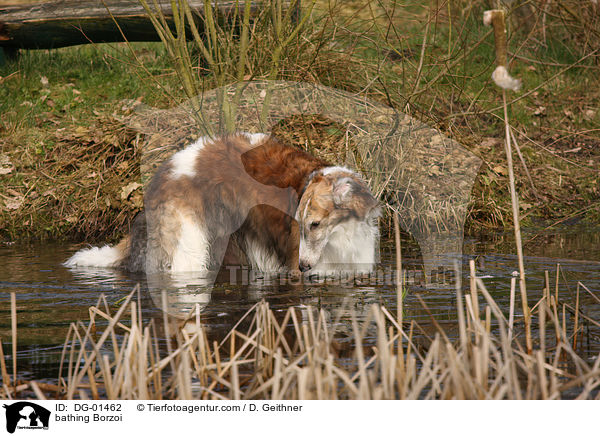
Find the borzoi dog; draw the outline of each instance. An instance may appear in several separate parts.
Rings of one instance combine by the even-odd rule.
[[[161,272],[194,272],[214,270],[225,264],[244,264],[261,271],[371,271],[377,259],[379,206],[362,177],[348,168],[333,166],[301,150],[283,144],[273,136],[241,133],[213,138],[204,137],[175,154],[160,167],[149,184],[144,197],[145,211],[134,220],[131,233],[117,245],[82,249],[64,263],[70,267],[121,267],[132,271]]]

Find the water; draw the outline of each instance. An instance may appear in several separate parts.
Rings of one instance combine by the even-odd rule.
[[[350,310],[354,310],[359,319],[365,319],[370,303],[384,304],[393,314],[396,310],[396,286],[384,277],[395,264],[392,244],[383,242],[382,247],[382,262],[379,270],[384,274],[380,284],[364,282],[352,287],[346,284],[298,284],[249,278],[250,283],[221,283],[213,287],[212,292],[197,291],[201,278],[182,277],[180,282],[165,282],[160,278],[114,271],[90,270],[70,270],[60,265],[78,247],[70,244],[45,244],[0,246],[0,335],[7,364],[12,369],[11,349],[10,292],[16,292],[18,319],[18,378],[56,382],[62,347],[70,324],[78,320],[87,321],[89,317],[88,307],[96,304],[100,295],[104,294],[113,311],[117,310],[120,300],[128,294],[138,282],[141,286],[143,319],[161,318],[159,289],[169,288],[169,312],[176,317],[197,303],[203,308],[203,324],[216,339],[226,333],[255,302],[264,297],[274,309],[295,307],[316,306],[325,310],[333,321],[342,306],[346,309],[341,317],[339,330],[350,332]],[[524,241],[531,240],[525,246],[527,276],[530,304],[540,298],[544,281],[544,271],[549,271],[551,286],[554,291],[556,264],[561,264],[559,292],[562,301],[574,302],[577,282],[581,281],[594,293],[600,296],[600,231],[587,229],[566,228],[550,233],[525,232]],[[475,258],[479,275],[503,311],[508,314],[511,273],[518,268],[510,233],[465,238],[463,250],[463,283],[468,274],[468,259]],[[418,273],[409,285],[405,303],[405,320],[416,320],[424,328],[417,335],[431,335],[435,332],[430,313],[445,327],[450,337],[456,334],[456,302],[454,285],[438,278],[436,288],[427,288]],[[417,246],[409,241],[403,241],[404,268],[410,272],[419,270],[421,263]],[[586,293],[581,293],[584,314],[600,321],[600,305]],[[597,339],[600,335],[600,329],[591,325],[586,336],[592,339],[585,352],[593,354],[600,352]],[[243,272],[237,271],[239,280]],[[421,298],[429,310],[424,309]]]

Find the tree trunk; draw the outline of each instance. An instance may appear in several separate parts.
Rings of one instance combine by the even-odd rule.
[[[159,41],[158,36],[142,5],[136,0],[62,0],[33,4],[14,6],[0,6],[0,47],[19,49],[56,48],[87,43],[116,42],[124,41],[121,31],[129,41]],[[231,16],[236,6],[236,1],[218,1],[216,5],[223,17]],[[172,24],[171,0],[158,0],[167,21]],[[203,12],[204,0],[188,0],[190,6],[200,17]],[[239,7],[243,13],[243,1],[238,1]],[[256,13],[257,7],[252,7]],[[149,2],[152,8],[153,2]],[[202,23],[201,18],[198,23]]]

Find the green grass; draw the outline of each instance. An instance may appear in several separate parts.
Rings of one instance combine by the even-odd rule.
[[[0,90],[0,111],[4,114],[0,129],[5,130],[35,127],[49,123],[49,115],[74,120],[93,117],[95,111],[114,110],[115,103],[122,99],[143,96],[151,104],[161,102],[160,93],[156,92],[156,86],[138,66],[132,65],[131,52],[122,44],[111,45],[101,44],[96,46],[89,45],[50,50],[31,50],[21,51],[16,61],[10,61],[0,68],[0,74],[3,78]],[[145,58],[145,64],[153,74],[171,73],[161,45],[157,43],[134,43],[133,48],[140,57]],[[47,86],[42,83],[42,78],[47,78]]]

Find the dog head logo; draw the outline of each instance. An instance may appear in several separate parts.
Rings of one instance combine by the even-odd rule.
[[[30,429],[48,429],[51,412],[43,407],[34,403],[25,401],[21,401],[8,405],[4,405],[6,417],[6,428],[9,433],[14,433],[17,428]]]

